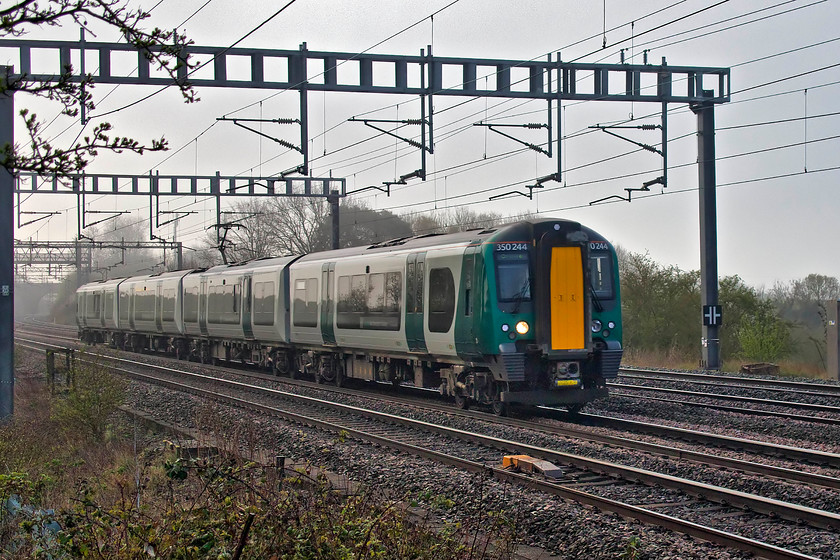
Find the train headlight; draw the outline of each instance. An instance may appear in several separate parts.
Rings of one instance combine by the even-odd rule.
[[[507,332],[510,330],[510,326],[507,324],[502,324],[501,328],[502,332]]]
[[[594,333],[598,333],[602,328],[602,324],[600,320],[597,319],[593,319],[591,323],[591,331]]]
[[[516,324],[515,328],[517,333],[521,335],[525,335],[529,332],[530,328],[529,324],[525,321],[521,321]]]
[[[610,329],[614,329],[616,325],[613,321],[610,321],[608,324],[608,328]]]

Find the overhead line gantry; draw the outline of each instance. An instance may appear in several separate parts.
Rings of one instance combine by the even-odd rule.
[[[676,66],[616,64],[563,62],[559,56],[545,61],[438,57],[428,47],[417,56],[311,51],[303,43],[298,50],[234,48],[181,45],[176,81],[196,86],[299,91],[301,174],[309,174],[308,97],[309,91],[419,95],[423,114],[420,121],[424,152],[433,150],[433,96],[484,97],[544,100],[556,104],[556,173],[537,180],[537,189],[547,180],[560,180],[561,101],[615,101],[660,103],[664,120],[669,103],[687,103],[698,116],[698,137],[701,222],[701,297],[708,322],[704,322],[703,360],[707,368],[720,368],[718,331],[717,270],[714,157],[714,105],[730,101],[729,68]],[[17,65],[0,69],[8,85],[20,79],[56,83],[76,59],[84,61],[89,53],[96,53],[100,68],[90,76],[96,83],[173,86],[170,76],[154,76],[147,52],[126,44],[79,41],[46,41],[1,39],[0,48],[17,50]],[[11,414],[13,378],[13,232],[14,192],[33,192],[18,186],[9,170],[0,169],[0,208],[6,208],[6,219],[0,219],[0,406],[0,419]],[[0,97],[0,145],[14,145],[14,108],[12,89]],[[32,73],[32,51],[58,52],[59,65],[54,73]],[[136,54],[137,74],[118,75],[112,71],[112,56],[126,52]],[[226,69],[235,61],[248,60],[251,75],[246,79],[232,79]],[[206,71],[211,77],[191,76],[190,60],[207,60]],[[402,175],[407,179],[426,175],[423,168]],[[339,75],[338,67],[346,65],[357,70]],[[77,73],[64,78],[81,82],[85,77]],[[329,195],[334,210],[338,205],[338,193]],[[457,75],[453,85],[445,84],[444,76]],[[485,73],[495,79],[485,81],[485,88],[480,86]]]

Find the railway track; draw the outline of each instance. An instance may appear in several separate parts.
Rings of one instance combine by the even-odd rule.
[[[676,440],[753,453],[761,456],[785,459],[793,463],[806,463],[827,467],[840,468],[840,454],[723,435],[607,416],[581,413],[571,416],[562,410],[542,409],[528,413],[561,421],[564,425],[547,425],[518,418],[493,418],[494,423],[529,429],[556,436],[573,438],[628,449],[634,449],[669,457],[695,461],[705,464],[820,486],[840,487],[840,478],[816,475],[790,468],[781,468],[750,461],[744,461],[669,445],[654,444],[624,436],[613,436],[596,433],[564,424],[569,420],[629,432],[643,433]],[[351,388],[341,388],[316,384],[298,379],[280,378],[255,371],[205,365],[204,368],[270,382],[281,382],[286,385],[316,387],[321,391],[351,395],[385,403],[419,406],[454,416],[489,421],[486,413],[458,410],[449,404],[425,397],[425,391],[411,392],[415,395],[423,394],[425,398],[410,398],[395,395],[390,384],[384,385],[383,392],[362,391]],[[22,343],[41,344],[39,340],[19,338]]]
[[[623,477],[626,481],[637,480],[667,488],[675,488],[690,494],[702,494],[715,500],[755,511],[799,521],[805,519],[816,527],[840,528],[840,516],[830,513],[713,487],[645,471],[606,463],[517,442],[467,432],[410,419],[265,388],[123,359],[115,359],[125,364],[119,368],[125,373],[145,381],[158,383],[243,407],[279,414],[288,420],[335,431],[343,431],[361,439],[410,452],[468,470],[492,470],[494,478],[523,483],[527,486],[638,519],[767,557],[778,558],[800,558],[804,556],[764,545],[747,539],[691,524],[630,504],[613,504],[601,497],[576,490],[574,486],[583,487],[601,484],[612,477]],[[486,457],[500,458],[498,450],[508,453],[525,452],[567,465],[566,479],[558,484],[524,477],[487,465]],[[227,394],[232,387],[297,403],[306,403],[304,412],[283,410]],[[183,382],[184,378],[203,383],[222,383],[230,389],[224,394]],[[154,376],[126,369],[126,366],[154,370],[179,379],[161,380]],[[464,446],[464,441],[480,447],[476,451],[459,453],[457,457],[440,451]],[[434,432],[434,443],[417,444],[428,439],[428,432]],[[371,422],[376,422],[378,429],[364,429]],[[451,442],[441,443],[441,438],[448,438]],[[356,418],[348,421],[347,415]]]
[[[644,380],[660,380],[665,379],[677,381],[692,382],[713,386],[737,387],[753,388],[770,391],[799,392],[803,394],[824,394],[832,396],[840,396],[840,384],[832,383],[807,382],[766,378],[691,372],[667,371],[639,368],[623,367],[619,370],[620,376]]]
[[[684,406],[710,409],[755,416],[770,416],[805,422],[840,426],[840,385],[813,383],[684,372],[641,370],[622,370],[620,381],[608,383],[612,396],[651,401],[674,403]],[[712,388],[725,388],[725,392],[711,392]],[[732,383],[726,382],[731,377]]]
[[[620,388],[624,391],[611,391],[611,396],[650,400],[693,407],[724,411],[739,414],[762,416],[770,416],[805,422],[834,425],[840,425],[840,417],[806,415],[780,410],[769,410],[756,408],[732,406],[712,403],[635,394],[629,391],[636,390],[678,395],[689,397],[728,400],[734,400],[745,403],[772,405],[781,408],[817,410],[829,414],[840,414],[840,407],[833,407],[800,403],[789,403],[782,401],[770,401],[766,399],[709,394],[702,392],[698,392],[607,383],[611,389]]]

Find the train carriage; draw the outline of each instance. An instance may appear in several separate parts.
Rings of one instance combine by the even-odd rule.
[[[88,342],[104,341],[105,333],[112,332],[118,329],[118,319],[116,302],[119,284],[125,279],[119,278],[90,283],[80,287],[76,294],[76,314],[77,324],[88,332]]]
[[[215,359],[236,359],[268,365],[274,362],[277,348],[289,342],[289,264],[298,257],[263,258],[252,262],[218,266],[205,270],[193,271],[183,278],[183,306],[185,339],[177,341],[177,345],[185,347],[185,352],[196,355],[204,361]]]

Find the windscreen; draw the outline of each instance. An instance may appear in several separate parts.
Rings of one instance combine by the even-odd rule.
[[[596,297],[603,300],[613,298],[613,276],[612,255],[607,252],[599,252],[591,252],[589,260],[590,266],[590,276],[592,289]]]
[[[531,300],[529,255],[527,250],[496,250],[495,255],[498,292],[498,302],[522,302]],[[502,244],[501,247],[513,244]]]

